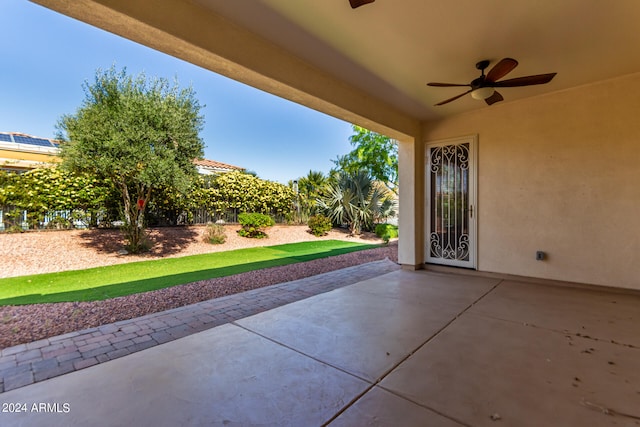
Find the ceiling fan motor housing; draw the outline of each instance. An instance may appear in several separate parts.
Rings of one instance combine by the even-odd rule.
[[[483,87],[485,82],[485,77],[484,75],[482,76],[477,78],[473,80],[470,84],[470,85],[473,91],[474,90]]]

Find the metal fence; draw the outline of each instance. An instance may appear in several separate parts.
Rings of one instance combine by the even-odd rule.
[[[0,211],[0,232],[51,229],[84,229],[93,226],[105,228],[116,228],[122,224],[114,215],[110,215],[106,212],[89,212],[82,210],[72,210],[47,212],[44,216],[37,217],[26,210],[22,210],[9,206],[5,206]],[[187,211],[148,211],[145,218],[148,225],[157,227],[168,226],[198,225],[212,223],[238,223],[238,215],[242,212],[237,209],[233,209],[220,213],[212,213],[203,208]],[[289,216],[276,213],[269,213],[277,223],[293,223],[300,222],[293,211]]]
[[[169,212],[169,214],[162,212],[151,212],[148,219],[149,225],[160,226],[195,225],[214,223],[238,223],[238,215],[244,212],[237,209],[230,209],[224,212],[219,212],[213,213],[203,208],[199,208],[186,212],[175,213]],[[280,213],[271,212],[267,214],[274,219],[276,223],[292,223],[299,222],[294,212],[289,215],[285,215]]]
[[[87,228],[101,221],[104,222],[104,214],[102,215],[78,209],[74,210],[67,210],[51,211],[47,212],[43,215],[9,206],[5,206],[0,211],[0,231],[17,231],[35,229],[80,229]]]

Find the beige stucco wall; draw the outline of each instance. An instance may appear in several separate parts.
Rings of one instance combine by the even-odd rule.
[[[399,167],[399,236],[398,261],[403,267],[413,269],[422,268],[424,261],[424,239],[424,205],[422,196],[424,192],[424,145],[420,137],[413,141],[398,141]]]
[[[585,283],[640,289],[640,109],[640,73],[587,86],[511,103],[507,101],[474,112],[422,125],[425,142],[471,134],[478,134],[478,270]],[[545,261],[535,261],[535,250],[545,251],[549,256]],[[518,88],[501,90],[508,101],[510,91]]]

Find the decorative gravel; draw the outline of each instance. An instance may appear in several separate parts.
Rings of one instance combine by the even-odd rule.
[[[0,348],[7,347],[148,314],[236,293],[311,276],[351,266],[387,258],[397,262],[397,244],[393,242],[388,246],[305,262],[255,271],[101,301],[45,304],[0,307]],[[123,243],[118,232],[113,230],[86,230],[34,232],[19,234],[0,234],[1,277],[6,277],[85,268],[144,260],[182,256],[250,247],[272,245],[319,239],[307,232],[307,226],[274,226],[269,231],[269,238],[260,240],[243,238],[235,234],[239,226],[226,226],[227,242],[222,245],[213,245],[202,242],[205,227],[187,227],[163,228],[151,230],[151,238],[155,243],[152,251],[144,255],[118,255]],[[334,230],[320,239],[336,239],[367,243],[380,243],[374,235],[365,235],[358,238],[348,237],[345,231]]]

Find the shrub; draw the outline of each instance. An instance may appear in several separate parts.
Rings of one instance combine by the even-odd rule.
[[[11,225],[4,231],[7,233],[24,233],[25,230],[20,226],[18,225]]]
[[[61,216],[54,216],[47,224],[47,228],[52,229],[68,229],[73,227],[73,225],[71,221]]]
[[[386,224],[378,224],[375,228],[375,234],[386,241],[392,238],[398,238],[398,227],[394,225],[384,223]],[[387,238],[385,239],[385,235]]]
[[[221,244],[225,243],[227,237],[226,235],[224,226],[217,224],[209,224],[206,229],[204,235],[204,242],[212,244]]]
[[[123,221],[123,225],[119,228],[125,235],[134,233],[138,233],[137,238],[137,243],[132,243],[131,241],[127,241],[124,246],[126,253],[137,254],[135,253],[145,252],[149,251],[154,245],[154,242],[150,239],[148,234],[145,229],[139,227],[135,224],[129,224]]]
[[[332,227],[332,221],[327,217],[323,215],[319,214],[310,217],[308,221],[308,225],[312,234],[319,237],[328,234]]]
[[[365,169],[354,172],[338,172],[332,180],[324,189],[324,194],[318,198],[318,207],[337,224],[347,224],[351,235],[359,235],[363,230],[367,231],[373,229],[373,224],[389,216],[392,212],[393,201],[390,196],[390,191],[381,184],[375,181]]]
[[[75,174],[55,166],[47,168],[36,169],[20,174],[10,172],[0,171],[0,207],[6,214],[8,209],[13,208],[21,216],[23,211],[27,211],[26,222],[33,228],[41,228],[48,213],[77,211],[76,216],[83,216],[82,221],[83,225],[96,225],[98,216],[104,211],[103,207],[110,201],[110,186],[107,182],[85,174]],[[55,221],[50,227],[59,228],[70,228],[79,223],[78,218],[72,217],[68,223],[60,219]]]
[[[238,220],[242,226],[242,229],[238,231],[238,234],[244,237],[255,238],[263,238],[268,237],[264,230],[269,227],[274,225],[275,221],[268,215],[257,213],[242,213],[238,215]]]
[[[236,209],[241,212],[254,212],[286,216],[291,214],[295,193],[285,185],[260,179],[256,177],[238,172],[229,172],[213,178],[203,179],[199,188],[192,196],[195,200],[196,207],[204,206],[213,214],[222,214],[231,209]]]

